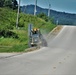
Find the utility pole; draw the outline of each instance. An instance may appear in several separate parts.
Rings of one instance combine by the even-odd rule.
[[[12,0],[12,9],[14,9],[14,1]]]
[[[16,28],[18,28],[19,17],[20,7],[20,0],[19,0],[18,7],[17,17],[16,24]]]
[[[36,15],[37,9],[36,10],[37,4],[37,0],[35,0],[35,4],[34,13],[34,17]]]
[[[59,22],[57,18],[56,23],[57,26]]]
[[[26,13],[26,6],[24,6],[24,10],[23,13]]]
[[[48,15],[49,18],[50,16],[50,12],[51,4],[49,4]]]

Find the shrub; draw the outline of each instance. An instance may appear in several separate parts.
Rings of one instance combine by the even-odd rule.
[[[48,20],[48,18],[46,14],[45,13],[41,13],[36,16],[40,18],[41,18],[47,22]]]
[[[18,27],[19,26],[20,27],[24,27],[24,20],[21,18],[20,18]]]
[[[17,38],[15,39],[19,38],[17,34],[13,32],[6,29],[0,29],[0,37],[8,38],[12,37],[10,38]]]

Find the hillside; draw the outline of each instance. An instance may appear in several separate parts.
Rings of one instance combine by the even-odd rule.
[[[57,27],[53,24],[51,23],[53,22],[47,22],[42,19],[32,15],[21,13],[20,12],[19,21],[19,25],[17,26],[19,26],[17,30],[16,27],[16,19],[17,13],[16,15],[17,11],[15,10],[13,10],[9,8],[0,8],[0,52],[20,52],[24,51],[27,47],[28,49],[28,26],[31,22],[34,26],[35,27],[36,27],[40,29],[42,33],[49,33],[49,31],[50,31],[55,27]]]
[[[56,11],[51,9],[50,12],[50,17],[54,19],[54,23],[56,23],[58,19],[58,24],[62,24],[65,25],[63,24],[67,25],[65,24],[70,25],[76,25],[76,14],[68,13]],[[34,5],[29,5],[25,6],[21,6],[21,11],[28,14],[34,14]],[[38,5],[37,7],[37,14],[41,13],[42,12],[46,14],[47,16],[48,12],[48,9],[39,7]]]

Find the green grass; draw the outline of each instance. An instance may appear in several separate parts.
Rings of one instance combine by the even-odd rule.
[[[28,46],[28,42],[27,38],[28,40],[27,36],[28,37],[25,30],[11,30],[14,32],[18,34],[19,38],[18,39],[10,38],[0,38],[0,52],[21,52],[25,51],[26,48],[27,50]]]
[[[27,47],[28,49],[28,45],[26,45],[22,44],[24,45],[20,44],[22,45],[18,44],[20,45],[15,45],[11,47],[12,46],[8,47],[10,46],[4,47],[5,46],[1,47],[0,46],[0,51],[1,53],[6,52],[24,52]]]
[[[16,29],[15,25],[16,27],[16,15],[17,17],[16,11],[14,11],[8,8],[0,8],[0,28],[8,29],[13,32],[17,34],[19,38],[15,39],[17,38],[14,38],[10,37],[12,38],[7,38],[1,37],[0,40],[0,52],[24,52],[26,48],[27,50],[28,46],[28,26],[31,22],[34,26],[35,27],[40,29],[42,33],[48,34],[52,29],[56,27],[56,25],[55,25],[51,22],[47,22],[40,18],[39,18],[36,16],[31,15],[27,14],[20,13],[19,22],[19,26],[23,26],[24,27],[19,27],[19,29]],[[13,29],[8,28],[10,27],[13,27]]]

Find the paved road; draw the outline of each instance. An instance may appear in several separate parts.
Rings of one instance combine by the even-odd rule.
[[[7,58],[0,59],[0,75],[76,75],[76,27],[72,26],[64,26],[63,28],[57,36],[52,40],[50,41],[49,39],[49,47],[44,47],[39,50],[27,53],[23,53],[23,54]]]

